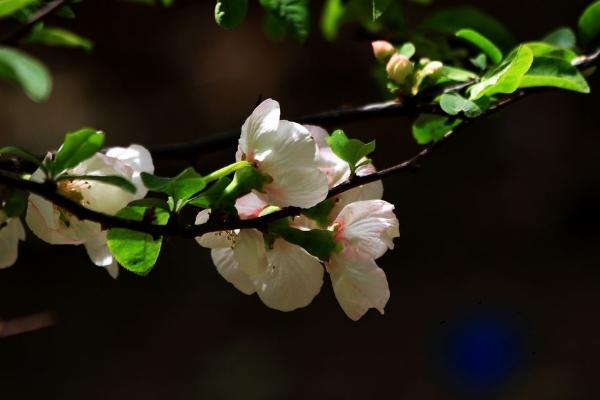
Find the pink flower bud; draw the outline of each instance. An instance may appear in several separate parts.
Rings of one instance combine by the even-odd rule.
[[[390,42],[379,40],[381,41],[374,41],[371,43],[374,55],[378,61],[383,63],[389,57],[396,51],[394,47]]]
[[[432,75],[441,71],[443,67],[443,64],[439,61],[432,61],[428,63],[427,63],[425,67],[423,69],[423,74],[426,75]]]
[[[386,70],[389,78],[398,84],[403,85],[409,75],[413,72],[413,63],[405,56],[401,54],[396,53],[391,57],[386,66]]]

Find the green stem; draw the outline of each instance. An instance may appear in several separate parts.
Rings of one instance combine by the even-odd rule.
[[[237,171],[237,170],[253,165],[246,161],[239,161],[234,163],[217,170],[204,177],[205,182],[208,183],[229,175]]]

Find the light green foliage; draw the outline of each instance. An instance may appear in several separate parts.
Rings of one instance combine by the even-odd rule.
[[[340,250],[339,244],[334,238],[334,232],[327,230],[316,229],[310,230],[302,230],[290,227],[288,218],[272,223],[269,227],[269,234],[284,238],[287,241],[302,247],[309,253],[314,256],[325,262],[329,261],[331,254]]]
[[[307,217],[313,220],[321,227],[325,228],[329,223],[328,217],[335,204],[335,199],[327,199],[313,207],[302,212]]]
[[[471,58],[469,61],[475,66],[481,70],[483,70],[487,69],[488,64],[487,57],[484,53],[480,53],[475,57]]]
[[[590,45],[596,42],[600,33],[600,1],[595,1],[584,10],[578,22],[579,34],[583,44]]]
[[[8,47],[0,46],[0,76],[19,84],[25,92],[32,100],[40,102],[46,100],[51,92],[52,82],[50,74],[44,65],[34,58],[18,50]]]
[[[288,33],[297,40],[304,41],[307,37],[309,32],[310,24],[308,0],[260,0],[260,3],[267,13],[263,26],[267,34],[274,39],[280,39]]]
[[[252,191],[253,190],[262,191],[264,185],[269,182],[270,178],[261,174],[256,168],[249,166],[236,171],[233,179],[225,188],[222,193],[220,198],[216,202],[217,205],[232,205],[235,203],[236,199]]]
[[[3,205],[0,202],[0,210],[3,210],[9,218],[14,217],[18,217],[22,215],[25,211],[27,207],[27,202],[22,192],[16,190],[12,190]]]
[[[240,25],[246,17],[248,8],[248,0],[217,0],[215,7],[215,19],[218,25],[226,29],[232,29]]]
[[[487,55],[493,64],[499,64],[503,57],[501,50],[491,41],[487,38],[476,31],[469,29],[462,29],[456,32],[456,36],[465,40],[477,47]]]
[[[0,18],[2,18],[11,15],[16,12],[30,5],[36,4],[40,1],[37,0],[0,0]]]
[[[226,188],[231,184],[232,180],[227,177],[222,177],[203,192],[198,196],[190,199],[189,204],[199,207],[206,208],[213,208],[218,202],[223,195]]]
[[[83,161],[91,157],[102,148],[105,140],[105,134],[92,128],[84,128],[75,132],[67,133],[63,143],[57,152],[53,161],[46,160],[47,165],[51,176],[56,176],[65,170],[76,166]]]
[[[344,19],[346,8],[342,0],[327,0],[324,6],[321,17],[320,25],[323,36],[328,40],[334,40],[337,36]]]
[[[405,42],[397,51],[400,55],[401,54],[410,59],[415,53],[416,49],[413,43],[409,42]]]
[[[524,44],[533,52],[534,57],[547,57],[558,58],[566,61],[570,63],[574,60],[577,56],[575,52],[569,49],[556,47],[545,42],[528,42]]]
[[[568,49],[574,49],[576,45],[576,36],[572,29],[567,27],[561,27],[551,32],[544,37],[542,41],[559,48]]]
[[[529,70],[522,80],[519,87],[523,88],[530,87],[541,87],[539,86],[554,87],[584,93],[589,93],[590,89],[585,79],[577,69],[568,62],[560,58],[548,57],[535,57]]]
[[[512,93],[517,90],[525,73],[528,71],[533,61],[533,53],[527,46],[521,45],[510,53],[504,61],[498,66],[485,75],[481,81],[470,87],[470,99],[475,100],[485,96],[490,96],[500,93]]]
[[[461,68],[448,66],[444,65],[441,72],[440,76],[450,81],[459,82],[467,82],[475,80],[479,78],[479,76],[472,72]]]
[[[8,146],[6,147],[0,148],[0,155],[4,154],[7,155],[12,155],[39,166],[41,165],[41,161],[34,155],[18,147],[12,146]]]
[[[120,176],[112,175],[107,176],[89,175],[68,175],[64,174],[57,178],[56,181],[67,180],[94,181],[116,186],[128,192],[133,193],[137,191],[136,187],[129,181],[127,179]]]
[[[390,4],[391,0],[372,0],[372,15],[373,21],[375,21],[381,17],[387,8]]]
[[[441,95],[439,102],[440,106],[444,111],[450,115],[455,115],[463,113],[469,118],[476,117],[481,114],[483,110],[482,110],[478,104],[470,100],[463,97],[457,93],[449,93]]]
[[[422,29],[453,35],[459,30],[464,29],[471,29],[480,33],[494,43],[501,49],[506,50],[512,47],[515,42],[511,33],[499,22],[489,15],[473,7],[455,7],[443,10],[433,14],[424,20],[421,26]]]
[[[81,48],[88,52],[91,52],[93,45],[91,41],[74,33],[64,29],[56,27],[42,27],[41,29],[33,30],[26,40],[30,43],[39,43],[52,46],[75,47]]]
[[[349,139],[342,130],[335,130],[327,140],[333,152],[340,158],[348,163],[353,174],[362,159],[375,150],[375,141],[365,143],[357,139]]]
[[[150,191],[167,194],[175,199],[176,202],[184,202],[191,198],[195,194],[200,192],[207,185],[203,177],[195,171],[193,167],[189,167],[173,178],[156,176],[151,174],[145,173],[141,174],[142,180],[144,184]]]
[[[162,237],[156,238],[149,234],[120,228],[113,228],[108,231],[107,238],[107,244],[112,254],[115,258],[123,267],[132,272],[144,276],[149,273],[157,261],[162,245]],[[166,225],[169,219],[170,214],[161,208],[149,208],[138,206],[129,206],[117,212],[117,216],[122,218],[140,221],[147,221],[149,224]]]
[[[450,119],[446,117],[429,114],[421,114],[413,124],[412,128],[412,132],[415,139],[419,144],[426,144],[441,139],[446,133],[450,131],[461,123],[461,119]]]

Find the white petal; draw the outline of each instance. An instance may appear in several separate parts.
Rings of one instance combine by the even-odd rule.
[[[393,211],[395,206],[383,200],[366,200],[352,203],[346,206],[337,217],[335,221],[340,226],[338,234],[343,242],[344,246],[351,247],[368,256],[375,259],[383,255],[388,249],[394,249],[393,238],[399,237],[399,223]]]
[[[306,124],[304,126],[309,132],[315,141],[319,149],[326,148],[330,147],[327,141],[329,135],[327,131],[323,128],[319,126]]]
[[[327,179],[321,171],[315,168],[294,168],[285,170],[276,170],[270,173],[274,181],[263,187],[269,202],[272,204],[280,207],[293,206],[304,208],[309,208],[321,202],[327,197],[328,189]]]
[[[244,153],[249,161],[253,161],[256,147],[256,143],[264,133],[275,132],[278,127],[280,116],[280,109],[278,101],[267,99],[257,106],[250,116],[246,120],[241,129],[241,136],[239,142],[239,150],[236,156],[238,162],[241,158]]]
[[[329,189],[337,186],[348,179],[350,175],[350,168],[347,162],[346,162],[333,153],[327,141],[329,134],[321,127],[310,125],[303,125],[306,127],[318,146],[318,167],[327,177]]]
[[[233,248],[235,258],[243,271],[251,277],[255,275],[263,273],[267,268],[268,264],[263,236],[259,231],[252,229],[244,229],[239,232],[236,243]]]
[[[110,265],[106,267],[106,270],[109,275],[110,276],[114,279],[117,279],[119,275],[119,264],[118,264],[115,259]]]
[[[85,238],[78,237],[77,230],[74,225],[83,223],[74,217],[63,213],[64,218],[70,225],[67,227],[64,222],[61,222],[61,211],[51,203],[37,195],[31,194],[29,198],[28,206],[26,216],[26,222],[35,235],[41,239],[51,244],[81,244]]]
[[[242,292],[249,295],[255,292],[254,285],[247,274],[241,269],[238,263],[235,259],[233,251],[231,248],[223,248],[219,249],[213,249],[211,252],[211,256],[217,270],[222,277]]]
[[[147,190],[141,179],[141,172],[154,173],[154,166],[151,154],[145,147],[135,144],[126,148],[120,147],[114,147],[107,150],[106,154],[107,156],[116,158],[122,161],[133,169],[133,174],[131,179],[137,189],[136,196],[137,199],[141,199],[147,194]]]
[[[208,233],[194,239],[203,247],[213,249],[220,248],[231,248],[234,244],[237,236],[236,232],[228,231],[222,231],[218,232],[214,232]],[[206,209],[199,212],[196,217],[195,224],[198,225],[204,224],[208,221],[210,214],[210,210]]]
[[[268,268],[261,274],[252,276],[258,295],[267,306],[282,311],[288,311],[307,306],[320,291],[323,281],[323,268],[319,261],[300,247],[289,243],[280,238],[274,241],[274,248],[268,252]]]
[[[114,261],[112,255],[109,250],[107,244],[107,231],[102,231],[97,235],[87,240],[84,244],[89,257],[95,265],[102,267],[107,267],[111,265]]]
[[[250,193],[237,199],[235,206],[241,219],[245,219],[256,218],[268,204],[260,197],[253,193]]]
[[[335,295],[340,305],[348,317],[355,321],[359,319],[371,308],[375,308],[382,314],[389,298],[390,294],[386,277],[384,271],[378,267],[373,259],[364,257],[357,257],[356,253],[350,255],[346,250],[340,254],[334,255],[327,267],[329,273],[331,278]]]
[[[18,246],[19,240],[25,240],[25,232],[22,224],[19,218],[12,218],[6,221],[6,225],[0,229],[0,269],[10,267],[16,262],[18,255]]]

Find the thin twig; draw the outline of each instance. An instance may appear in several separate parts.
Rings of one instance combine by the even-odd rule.
[[[0,40],[0,43],[7,45],[13,44],[28,34],[32,27],[37,23],[42,21],[53,14],[70,1],[68,0],[54,0],[40,9],[26,22]]]

